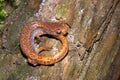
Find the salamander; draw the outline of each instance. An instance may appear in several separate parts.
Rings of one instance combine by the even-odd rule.
[[[55,63],[59,61],[64,58],[68,51],[68,42],[64,35],[67,33],[68,29],[65,25],[65,23],[57,22],[45,22],[37,20],[35,21],[33,21],[26,24],[22,29],[20,35],[20,46],[23,52],[26,56],[28,58],[28,62],[33,65],[37,65],[39,64],[46,65],[50,65]],[[52,36],[61,41],[62,45],[61,48],[51,55],[48,56],[38,55],[38,51],[39,52],[43,49],[36,49],[36,48],[34,44],[35,41],[34,40],[36,36],[38,39],[38,36],[40,40],[42,38],[39,36],[43,35],[48,34]]]

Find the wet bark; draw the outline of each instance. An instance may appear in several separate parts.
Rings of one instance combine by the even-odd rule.
[[[119,80],[120,78],[120,44],[120,1],[118,0],[98,0],[100,1],[94,0],[54,0],[56,1],[50,0],[34,0],[21,0],[21,2],[19,6],[11,13],[5,21],[3,33],[1,38],[0,57],[0,80]],[[69,45],[69,51],[67,55],[64,59],[59,62],[54,64],[55,65],[47,66],[41,65],[34,67],[27,63],[27,59],[26,58],[22,53],[19,45],[19,38],[21,30],[21,29],[27,22],[34,21],[34,20],[38,20],[54,22],[52,21],[56,20],[58,21],[61,20],[65,21],[69,26],[69,30],[68,33],[66,37],[68,39]],[[47,44],[51,45],[56,48],[61,46],[59,42],[57,40],[46,38],[45,45]]]

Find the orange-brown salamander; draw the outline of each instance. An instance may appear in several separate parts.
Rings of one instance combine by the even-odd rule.
[[[34,21],[32,22],[31,22],[24,26],[21,32],[20,37],[20,46],[23,52],[27,57],[28,58],[28,62],[34,65],[42,64],[44,65],[48,65],[53,64],[59,61],[67,54],[68,48],[68,42],[66,38],[64,36],[67,32],[68,29],[67,28],[64,23],[56,22],[52,23],[50,22]],[[47,34],[51,35],[61,41],[62,45],[61,49],[60,49],[51,55],[49,56],[42,56],[38,54],[41,50],[37,50],[34,44],[35,40],[34,42],[35,37],[37,37],[42,38],[39,36]]]

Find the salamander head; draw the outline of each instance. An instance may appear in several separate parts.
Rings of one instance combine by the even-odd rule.
[[[60,34],[64,35],[67,34],[68,30],[67,26],[65,25],[67,24],[64,24],[60,23],[62,24],[58,23],[55,27],[54,25],[54,30],[55,34]]]

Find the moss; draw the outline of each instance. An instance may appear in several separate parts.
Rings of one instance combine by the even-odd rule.
[[[8,15],[7,13],[3,8],[3,6],[4,0],[0,0],[0,24],[2,20],[3,22],[4,18]]]
[[[4,0],[0,0],[0,32],[2,30],[3,26],[3,22],[6,17],[7,16],[8,16],[7,12],[3,9],[3,6]]]
[[[67,22],[71,22],[73,20],[73,16],[74,12],[72,11],[74,11],[74,7],[75,3],[74,0],[65,0],[67,1],[62,1],[58,7],[56,11],[56,18],[65,20]]]

